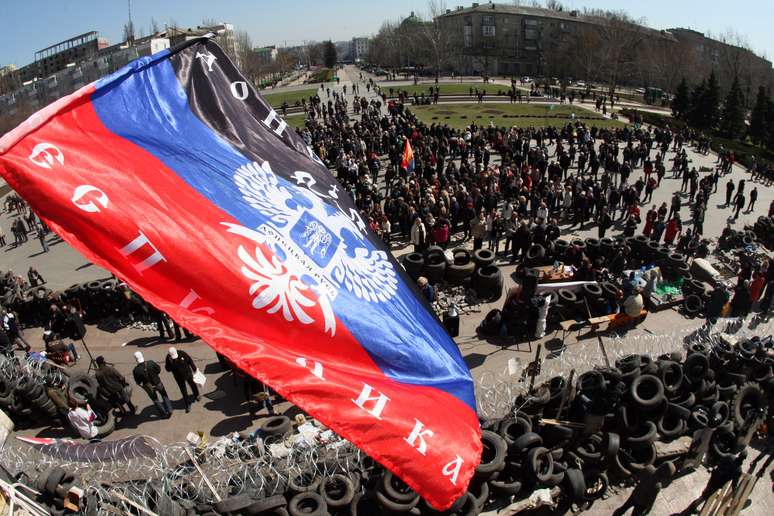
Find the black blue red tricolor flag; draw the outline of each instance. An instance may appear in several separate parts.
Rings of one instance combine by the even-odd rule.
[[[114,273],[145,299],[200,336],[217,351],[377,459],[438,508],[448,507],[464,491],[479,461],[482,448],[471,375],[455,345],[379,238],[371,232],[350,198],[302,138],[276,114],[213,41],[202,39],[139,60],[41,110],[0,140],[0,173],[54,231],[89,259]]]

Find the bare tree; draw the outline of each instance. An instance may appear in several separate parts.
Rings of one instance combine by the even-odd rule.
[[[598,27],[601,40],[601,49],[603,53],[602,68],[609,86],[609,94],[613,97],[617,86],[622,77],[633,69],[637,59],[637,54],[646,38],[646,30],[640,22],[636,22],[623,12],[607,12],[600,20]]]
[[[258,75],[259,60],[253,48],[253,44],[248,33],[243,30],[235,31],[234,38],[234,46],[236,54],[236,61],[240,66],[244,74],[254,82],[255,82]]]
[[[442,68],[446,65],[449,55],[451,47],[451,42],[450,33],[442,27],[439,17],[445,13],[446,9],[446,2],[443,0],[428,0],[428,8],[430,20],[422,25],[422,32],[427,43],[427,47],[429,51],[435,74],[436,80],[440,78]]]

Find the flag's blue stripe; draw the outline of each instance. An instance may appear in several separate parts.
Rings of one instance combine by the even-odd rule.
[[[168,59],[158,59],[154,56],[140,65],[133,63],[134,73],[116,72],[116,80],[101,81],[92,97],[92,102],[101,121],[112,132],[132,142],[155,156],[201,194],[245,226],[255,228],[266,220],[257,211],[242,201],[242,195],[232,179],[235,170],[249,160],[198,119],[190,109],[187,98]],[[415,297],[410,287],[399,280],[398,293],[389,303],[367,303],[342,288],[333,303],[334,312],[387,376],[402,383],[433,386],[458,398],[475,410],[474,390],[468,369],[454,343],[432,316]],[[278,181],[289,189],[294,186],[279,176]]]

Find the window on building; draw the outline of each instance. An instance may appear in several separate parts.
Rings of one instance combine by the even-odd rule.
[[[495,47],[495,40],[493,39],[486,39],[482,41],[482,47],[486,49],[494,49]]]
[[[472,25],[472,18],[470,15],[466,15],[464,18],[464,24],[467,25]]]
[[[538,38],[538,31],[535,29],[525,29],[524,32],[524,36],[525,40],[537,40]]]
[[[538,25],[538,21],[534,19],[525,19],[524,21],[524,25],[528,27],[535,27]]]
[[[482,25],[494,25],[494,16],[490,15],[484,15],[482,18]]]
[[[464,28],[463,39],[463,43],[465,48],[469,48],[472,47],[472,26],[465,25]]]
[[[487,37],[494,37],[495,35],[495,26],[493,25],[483,25],[482,28],[482,36]]]

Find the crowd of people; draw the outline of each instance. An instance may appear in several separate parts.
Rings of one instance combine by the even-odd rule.
[[[317,96],[307,107],[307,125],[298,132],[335,173],[373,229],[389,245],[399,242],[412,244],[418,252],[433,244],[443,247],[471,240],[475,250],[485,245],[511,264],[522,260],[533,243],[546,247],[568,231],[596,228],[598,237],[641,234],[688,256],[708,256],[709,242],[703,236],[707,210],[727,210],[730,224],[756,207],[758,184],[769,185],[772,169],[754,163],[749,178],[736,181],[729,176],[736,159],[732,151],[721,150],[715,168],[694,167],[686,149],[693,147],[702,154],[709,151],[710,138],[690,128],[676,129],[629,125],[615,129],[604,129],[571,120],[565,126],[532,128],[481,126],[474,121],[461,131],[441,123],[423,124],[399,98],[393,101],[371,81],[365,81],[377,96],[352,98],[358,109],[351,115],[345,94],[333,90],[325,103]],[[669,202],[652,203],[654,192],[677,183],[681,187],[669,196]],[[401,165],[407,142],[414,151],[413,171]],[[725,188],[725,203],[711,200],[720,188]],[[740,278],[738,290],[753,282],[753,276]],[[574,253],[579,268],[587,257]],[[759,274],[766,275],[766,264],[758,264]],[[774,215],[774,201],[768,207],[768,216]],[[589,275],[596,273],[591,262]]]
[[[6,233],[0,225],[0,246],[3,247],[10,245],[16,248],[29,241],[29,235],[38,239],[42,248],[42,252],[49,252],[49,245],[46,239],[51,232],[47,225],[39,218],[25,201],[21,197],[14,193],[6,197],[4,201],[4,208],[9,213],[15,214],[17,217],[12,222],[10,228],[15,240],[12,244],[6,244]]]
[[[362,213],[372,230],[389,246],[412,245],[417,252],[434,245],[444,248],[471,240],[474,250],[488,246],[503,262],[520,263],[535,243],[548,248],[566,232],[596,228],[598,237],[641,234],[690,256],[707,256],[708,246],[703,237],[707,209],[725,209],[733,222],[743,210],[753,212],[759,192],[753,183],[770,184],[770,169],[754,166],[748,180],[726,179],[735,161],[733,152],[722,151],[714,170],[700,170],[691,164],[686,148],[693,146],[700,152],[708,152],[708,138],[694,130],[627,126],[608,130],[575,121],[556,127],[498,127],[473,123],[460,131],[441,123],[423,124],[400,100],[391,100],[373,81],[362,78],[362,83],[351,86],[352,106],[343,87],[324,87],[304,105],[308,122],[298,132],[330,168]],[[768,311],[774,291],[774,269],[766,262],[741,269],[736,290],[709,302],[706,314],[717,317],[730,298],[733,314],[747,314],[757,301]],[[74,305],[52,303],[45,324],[49,336],[46,340],[46,353],[67,356],[74,362],[80,357],[68,338],[72,333],[70,314],[78,310]],[[136,352],[133,380],[144,390],[162,418],[171,416],[171,401],[159,376],[162,366]],[[187,412],[198,397],[195,363],[185,351],[170,348],[164,365],[178,385]],[[98,356],[97,375],[103,396],[120,413],[134,413],[127,379]],[[16,194],[6,197],[6,209],[15,215],[14,246],[22,245],[28,234],[44,233],[40,240],[45,250],[48,229]],[[142,307],[146,317],[155,322],[161,339],[194,338],[184,329],[127,290],[127,304]],[[0,343],[7,351],[13,346],[30,351],[12,311],[3,310]],[[84,436],[93,433],[86,408],[58,395],[63,413]],[[579,280],[599,278],[599,267],[576,248],[569,248],[565,262],[576,267]],[[5,281],[5,292],[44,284],[44,278],[31,266],[26,283],[19,275]],[[668,202],[653,203],[654,192],[666,187],[665,179],[681,181]],[[273,412],[270,393],[262,385],[252,386],[245,380],[246,396],[264,393],[260,400],[269,413]],[[624,256],[611,259],[606,265],[615,275],[624,271]],[[407,144],[413,149],[414,163],[410,171],[402,162]],[[431,301],[436,291],[425,281],[421,289]],[[724,203],[711,201],[720,188]],[[767,209],[774,216],[774,202]]]

